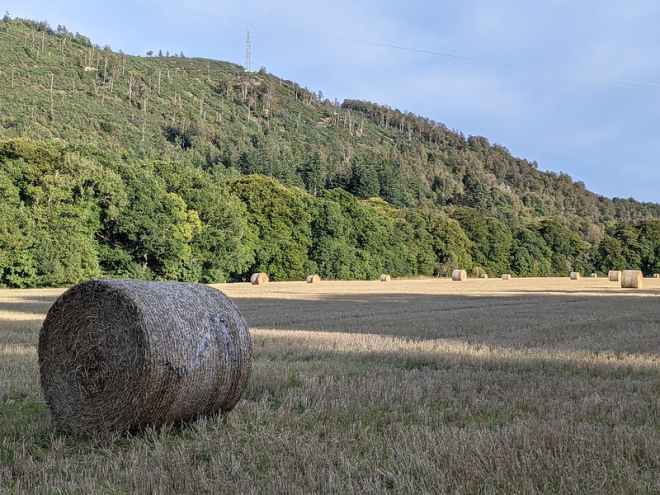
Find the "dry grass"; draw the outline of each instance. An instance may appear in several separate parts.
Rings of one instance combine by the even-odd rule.
[[[217,286],[236,302],[252,328],[254,360],[252,378],[245,397],[226,418],[206,419],[184,426],[152,430],[139,437],[124,437],[102,444],[54,433],[39,387],[35,348],[40,322],[59,291],[0,291],[0,493],[64,492],[69,493],[475,493],[648,493],[660,491],[660,331],[660,280],[648,279],[644,290],[629,291],[601,279],[512,279],[509,283],[475,278],[457,286],[449,279],[395,280],[388,284],[373,282],[274,283],[258,288],[246,283]]]

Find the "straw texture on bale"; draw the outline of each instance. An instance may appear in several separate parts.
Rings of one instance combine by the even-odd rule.
[[[511,279],[511,275],[509,274],[503,274],[501,278],[503,279],[501,280],[509,280]]]
[[[312,274],[314,275],[309,275],[307,278],[307,283],[312,283],[310,284],[318,283],[321,281],[321,277],[317,274]]]
[[[643,288],[643,273],[639,270],[623,270],[621,277],[621,288]]]
[[[609,270],[608,275],[609,281],[612,281],[617,282],[621,280],[622,271],[618,270]]]
[[[270,281],[269,280],[268,274],[264,273],[254,273],[251,277],[251,283],[254,285],[261,285],[266,284]]]
[[[465,281],[467,278],[467,274],[466,270],[456,269],[452,271],[452,280],[455,281]]]
[[[571,271],[569,276],[571,280],[580,280],[581,276],[579,272],[577,272],[573,271],[572,273]]]
[[[67,433],[99,437],[184,421],[202,416],[229,412],[237,404],[247,387],[251,371],[251,337],[246,323],[235,304],[219,290],[201,284],[128,280],[95,280],[76,285],[61,295],[50,308],[39,334],[38,357],[42,389],[56,426]]]
[[[380,281],[383,282],[390,282],[391,280],[391,276],[388,274],[382,274],[380,278]]]

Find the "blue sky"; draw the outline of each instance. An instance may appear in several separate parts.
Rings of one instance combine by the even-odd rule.
[[[660,65],[659,2],[642,1],[557,1],[533,2],[518,0],[464,1],[336,0],[328,3],[317,0],[242,1],[238,2],[190,0],[184,3],[165,0],[125,1],[12,0],[4,3],[10,16],[46,21],[55,29],[59,24],[89,37],[93,43],[135,55],[161,51],[244,64],[246,57],[246,32],[251,29],[252,69],[266,68],[273,75],[296,82],[331,99],[360,98],[433,119],[467,135],[480,135],[509,149],[514,156],[538,162],[539,169],[566,173],[599,195],[660,202]]]

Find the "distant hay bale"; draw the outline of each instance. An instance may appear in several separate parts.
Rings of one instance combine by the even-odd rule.
[[[654,275],[653,273],[653,278],[660,278],[660,274],[659,273],[655,273]]]
[[[321,277],[317,274],[312,274],[307,277],[307,283],[311,284],[318,283],[321,281]]]
[[[383,282],[390,282],[391,280],[391,276],[388,274],[382,274],[380,278],[380,281]]]
[[[488,274],[486,273],[482,273],[480,276],[480,278],[487,279],[488,279]]]
[[[452,271],[452,280],[455,281],[465,281],[467,278],[467,274],[466,270],[456,269]]]
[[[254,285],[263,285],[268,283],[269,279],[268,274],[264,273],[254,273],[251,277],[251,283]]]
[[[501,277],[502,280],[509,280],[511,279],[511,275],[507,273],[508,274],[503,274]]]
[[[621,278],[621,288],[643,288],[643,273],[639,270],[623,270]]]
[[[219,290],[200,284],[127,280],[97,280],[79,284],[64,292],[50,308],[39,334],[38,351],[41,384],[56,427],[70,434],[100,437],[143,429],[148,426],[177,423],[201,416],[230,412],[246,390],[251,372],[251,338],[247,324],[235,304]]]
[[[573,271],[574,272],[570,272],[569,278],[572,280],[580,280],[581,276],[579,272]]]
[[[608,277],[609,281],[617,282],[621,280],[622,272],[623,271],[617,270],[610,270],[608,273]]]
[[[596,273],[591,273],[591,278],[598,278],[598,274]]]

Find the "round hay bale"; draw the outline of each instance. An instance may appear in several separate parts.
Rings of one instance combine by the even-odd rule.
[[[659,273],[655,273],[654,275],[653,273],[653,278],[660,278],[660,274]]]
[[[321,277],[319,275],[315,274],[311,275],[310,274],[307,278],[307,283],[311,284],[318,283],[321,281]]]
[[[263,285],[268,283],[269,279],[268,274],[264,273],[254,273],[251,277],[251,283],[254,285]]]
[[[622,271],[618,270],[610,270],[608,273],[608,277],[609,281],[617,282],[621,280]]]
[[[39,334],[38,355],[41,384],[56,427],[68,433],[101,437],[166,424],[178,423],[201,416],[229,412],[237,404],[247,387],[251,371],[251,338],[247,324],[235,304],[219,290],[201,284],[128,280],[97,280],[79,284],[64,292],[50,308]]]
[[[380,281],[383,282],[390,282],[391,280],[391,276],[388,274],[382,274],[380,278]]]
[[[487,279],[488,279],[488,274],[486,273],[484,273],[480,275],[480,278]]]
[[[596,273],[591,273],[591,278],[598,278],[598,274]]]
[[[621,277],[621,288],[643,288],[643,273],[639,270],[623,270]]]
[[[503,274],[501,278],[503,280],[509,280],[511,279],[511,275],[509,274]]]
[[[467,278],[467,270],[455,269],[452,273],[452,280],[455,281],[465,281]]]
[[[570,272],[569,278],[572,280],[580,280],[581,276],[579,272],[573,271],[574,272]]]

